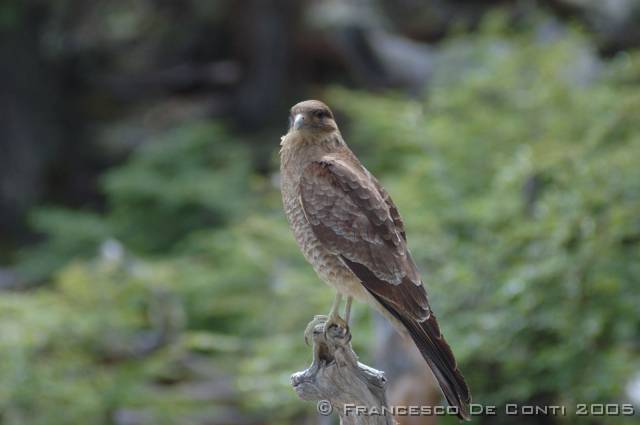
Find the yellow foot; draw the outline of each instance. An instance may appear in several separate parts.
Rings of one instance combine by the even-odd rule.
[[[313,342],[313,337],[315,330],[318,325],[323,325],[322,329],[326,338],[329,329],[336,327],[344,329],[345,333],[348,333],[348,325],[346,321],[336,314],[337,315],[316,315],[308,324],[305,329],[304,334],[305,343],[309,345],[311,340]]]
[[[348,333],[349,328],[347,322],[337,314],[330,315],[325,321],[324,326],[324,333],[326,338],[328,330],[333,327],[337,327],[344,330],[344,334]]]

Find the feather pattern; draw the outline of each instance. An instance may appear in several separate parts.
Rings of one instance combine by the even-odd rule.
[[[469,390],[457,366],[452,351],[442,335],[435,317],[430,308],[426,291],[416,266],[407,247],[404,225],[396,207],[388,194],[371,174],[362,166],[350,151],[345,155],[329,154],[305,166],[299,182],[299,195],[304,215],[318,240],[351,270],[370,294],[393,316],[405,327],[435,375],[449,403],[459,408],[459,417],[468,419]]]

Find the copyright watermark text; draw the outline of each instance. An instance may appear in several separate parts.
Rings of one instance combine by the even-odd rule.
[[[474,404],[469,405],[469,412],[471,416],[495,416],[499,415],[512,416],[565,416],[569,415],[584,416],[632,416],[636,414],[635,406],[631,404],[605,403],[579,403],[571,406],[561,405],[531,405],[510,403],[501,406]],[[455,406],[421,406],[417,405],[405,406],[368,406],[353,404],[344,404],[342,411],[343,416],[457,416],[460,410]],[[326,400],[320,400],[317,404],[317,411],[322,415],[330,415],[334,409],[330,402]]]

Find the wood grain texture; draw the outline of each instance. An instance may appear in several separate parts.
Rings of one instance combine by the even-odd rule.
[[[352,407],[345,408],[345,406],[363,406],[383,412],[382,407],[388,408],[385,391],[386,385],[386,380],[383,373],[359,362],[357,356],[350,345],[351,335],[348,330],[335,326],[324,332],[324,324],[318,324],[314,330],[313,337],[313,362],[306,370],[295,373],[291,377],[291,384],[300,398],[307,401],[317,401],[324,404],[329,403],[333,412],[339,415],[341,425],[395,425],[394,417],[389,414],[373,415],[355,414]]]

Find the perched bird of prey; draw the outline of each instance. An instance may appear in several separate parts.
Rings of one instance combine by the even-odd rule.
[[[434,374],[449,404],[458,408],[458,416],[463,419],[469,419],[470,393],[449,346],[442,335],[436,318],[430,307],[422,280],[408,249],[404,225],[397,208],[386,191],[377,180],[361,163],[344,141],[330,109],[321,101],[309,100],[294,105],[291,109],[289,130],[281,141],[281,187],[285,213],[296,240],[306,258],[323,281],[336,289],[336,297],[328,316],[318,316],[307,328],[305,338],[318,322],[325,322],[325,330],[333,325],[348,326],[350,307],[353,298],[366,302],[382,313],[400,333],[412,339]],[[339,316],[342,296],[346,297],[345,318]]]

